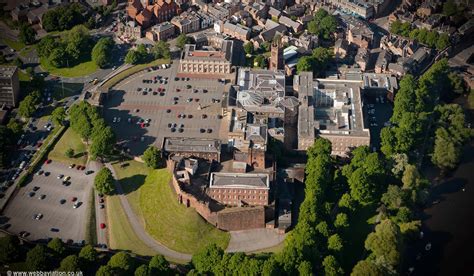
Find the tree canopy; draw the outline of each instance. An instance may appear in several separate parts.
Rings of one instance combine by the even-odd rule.
[[[150,168],[155,169],[159,167],[163,161],[162,158],[160,149],[152,145],[150,145],[145,151],[143,154],[142,158],[146,165]]]
[[[20,27],[18,38],[20,42],[21,42],[28,45],[33,44],[36,40],[36,32],[30,25],[26,24],[22,24]]]
[[[111,54],[114,48],[115,44],[115,43],[111,37],[105,37],[99,39],[93,48],[91,54],[92,59],[100,68],[104,68],[111,65],[113,55]]]
[[[61,261],[60,266],[58,269],[58,271],[70,272],[74,272],[81,271],[79,257],[78,257],[75,255],[71,255],[66,257]]]
[[[335,32],[337,27],[337,22],[335,17],[322,8],[320,8],[315,14],[313,20],[311,20],[308,24],[308,31],[313,34],[315,34],[325,39],[329,39],[331,34]]]
[[[60,238],[53,238],[47,245],[47,246],[52,252],[58,256],[60,256],[64,254],[66,250],[66,248],[64,244]]]
[[[108,168],[104,167],[98,173],[95,177],[94,182],[94,186],[96,190],[100,193],[105,194],[111,194],[114,190],[114,182],[115,180],[113,176],[111,171]]]
[[[32,271],[39,271],[46,270],[48,267],[48,258],[46,252],[46,250],[44,246],[39,244],[27,252],[25,264],[28,269]]]
[[[123,273],[130,273],[135,270],[134,269],[134,261],[130,256],[129,254],[123,251],[120,251],[112,256],[109,261],[107,265],[114,269],[118,270]]]
[[[15,236],[7,235],[5,236],[0,238],[0,263],[3,264],[7,264],[17,260],[20,254],[19,241],[17,237]]]
[[[83,5],[79,3],[73,3],[63,6],[59,6],[53,9],[49,9],[42,17],[42,26],[47,32],[68,30],[75,26],[83,23],[87,17],[83,15],[86,11]]]

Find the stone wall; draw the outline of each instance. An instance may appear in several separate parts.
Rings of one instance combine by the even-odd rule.
[[[262,206],[258,207],[245,207],[233,208],[226,210],[220,211],[217,216],[217,222],[218,228],[228,231],[242,230],[246,229],[265,228],[265,208]]]
[[[178,202],[185,205],[187,207],[192,207],[207,221],[211,224],[220,229],[228,231],[242,230],[260,228],[265,228],[265,207],[261,206],[255,207],[250,207],[228,208],[216,212],[211,210],[208,202],[201,201],[192,195],[182,190],[175,171],[176,162],[172,160],[167,160],[167,168],[172,174],[172,181],[171,183],[175,193],[176,193]]]

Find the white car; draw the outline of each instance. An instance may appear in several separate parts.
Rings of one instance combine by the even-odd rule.
[[[118,117],[117,120],[117,122],[120,122],[121,121],[121,117]]]
[[[117,121],[117,117],[114,117],[113,119],[113,123],[116,123]]]

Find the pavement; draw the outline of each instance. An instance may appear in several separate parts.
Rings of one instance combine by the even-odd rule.
[[[33,179],[25,186],[20,188],[11,200],[4,210],[2,219],[8,231],[15,234],[26,231],[31,233],[26,239],[33,240],[46,240],[50,238],[58,237],[64,240],[71,240],[75,243],[81,243],[85,238],[86,227],[87,223],[90,193],[92,189],[92,185],[95,174],[91,174],[87,176],[83,173],[90,168],[83,170],[69,169],[67,165],[57,162],[53,162],[38,169],[50,173],[50,176],[33,174]],[[69,186],[62,185],[62,180],[56,178],[60,174],[71,177]],[[77,209],[73,208],[73,197],[77,197],[77,202],[81,203]],[[30,198],[29,194],[35,186],[39,187],[34,196]],[[43,214],[43,218],[38,220],[33,219],[33,216],[39,213]],[[39,195],[45,195],[45,199],[39,199]],[[56,228],[58,231],[51,231],[51,228]],[[59,202],[64,199],[65,203]]]
[[[188,254],[181,253],[170,249],[159,243],[150,236],[146,231],[143,226],[140,222],[140,218],[134,213],[120,184],[119,181],[115,181],[116,188],[119,195],[118,195],[123,209],[135,233],[146,245],[160,254],[165,255],[163,256],[190,262],[192,255]],[[112,172],[115,179],[117,178],[113,166],[109,163],[106,164],[107,169],[108,167]]]
[[[237,231],[230,231],[231,238],[228,246],[225,252],[250,252],[270,248],[278,245],[284,241],[286,234],[278,234],[275,229],[268,229],[265,228],[261,229],[256,229]]]
[[[100,229],[100,225],[101,223],[105,223],[107,221],[106,212],[106,208],[108,208],[107,204],[105,203],[104,202],[105,207],[104,209],[100,209],[99,207],[100,203],[99,202],[100,198],[97,191],[95,189],[94,192],[94,202],[93,202],[95,210],[96,220],[97,239],[97,243],[99,246],[104,245],[108,245],[107,231]],[[103,166],[100,162],[94,161],[90,161],[88,164],[88,168],[93,171],[96,172],[100,171],[100,170]]]

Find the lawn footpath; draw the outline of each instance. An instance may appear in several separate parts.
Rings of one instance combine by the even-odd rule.
[[[211,243],[215,243],[221,247],[226,248],[230,239],[230,234],[220,230],[208,223],[192,208],[187,208],[183,205],[179,204],[173,191],[169,184],[171,179],[171,175],[167,169],[150,170],[144,164],[134,161],[126,161],[128,165],[122,168],[119,162],[113,165],[122,186],[129,202],[133,210],[140,218],[144,225],[147,232],[160,243],[173,250],[185,253],[194,253]]]
[[[79,165],[85,165],[87,161],[87,152],[86,145],[82,141],[80,137],[72,128],[68,128],[64,134],[61,138],[56,144],[52,151],[49,153],[48,158],[62,163],[69,164],[73,163]],[[71,147],[74,151],[74,158],[68,158],[64,153]]]
[[[78,77],[87,76],[97,71],[98,67],[93,60],[83,62],[76,65],[72,67],[57,68],[49,64],[46,58],[40,58],[41,68],[45,71],[49,72],[50,75],[65,77]]]

